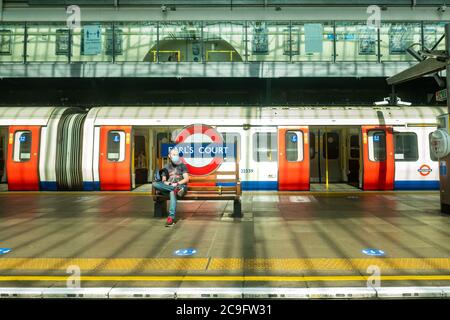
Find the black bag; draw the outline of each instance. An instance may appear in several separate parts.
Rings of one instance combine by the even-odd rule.
[[[154,174],[154,178],[153,181],[156,182],[161,182],[163,177],[165,176],[167,181],[169,177],[169,173],[167,169],[163,168],[164,169],[156,170]]]

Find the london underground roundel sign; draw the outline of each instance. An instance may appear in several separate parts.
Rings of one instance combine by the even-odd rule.
[[[418,170],[419,174],[423,176],[428,176],[432,171],[432,169],[427,165],[425,164],[421,166]]]
[[[179,133],[175,139],[176,146],[182,153],[187,155],[189,152],[183,152],[188,148],[190,149],[190,156],[182,156],[181,159],[187,167],[189,174],[199,176],[211,174],[222,164],[224,155],[223,150],[220,146],[223,145],[223,137],[218,131],[211,127],[203,124],[195,124],[186,127]]]

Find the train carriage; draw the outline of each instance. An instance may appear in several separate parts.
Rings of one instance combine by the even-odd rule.
[[[9,190],[22,190],[26,191],[37,190],[81,190],[82,177],[81,172],[81,144],[78,137],[83,128],[86,112],[80,109],[67,107],[60,108],[52,107],[9,107],[0,109],[0,134],[2,146],[2,159],[0,171],[1,175],[0,181],[7,182]]]
[[[163,143],[170,143],[181,129],[188,125],[200,123],[212,126],[222,133],[225,141],[237,144],[240,155],[239,166],[243,190],[266,190],[297,191],[310,190],[319,185],[343,184],[366,190],[439,189],[438,163],[430,151],[430,135],[437,127],[437,117],[445,112],[444,108],[434,107],[229,107],[152,106],[148,107],[95,107],[88,111],[74,108],[10,108],[0,115],[0,135],[5,146],[2,150],[5,161],[3,179],[11,190],[132,190],[149,182],[155,169],[161,166],[166,159],[160,154]],[[234,157],[224,158],[221,170],[234,167]],[[25,156],[30,153],[31,159],[21,159],[21,153]]]

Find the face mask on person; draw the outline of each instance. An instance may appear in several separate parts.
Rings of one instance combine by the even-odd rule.
[[[175,155],[171,157],[171,159],[172,163],[178,165],[180,162],[180,157],[177,155]]]

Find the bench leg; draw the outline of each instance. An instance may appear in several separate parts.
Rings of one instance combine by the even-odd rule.
[[[160,218],[162,217],[166,217],[168,213],[167,208],[167,201],[164,199],[158,199],[154,201],[154,217]]]
[[[234,200],[233,209],[233,217],[236,218],[242,218],[241,201],[240,199],[236,199],[238,200]]]

